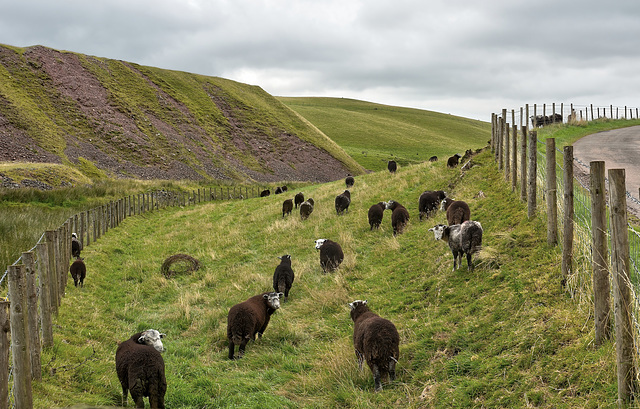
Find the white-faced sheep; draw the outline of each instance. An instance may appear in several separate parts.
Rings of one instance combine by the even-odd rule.
[[[83,247],[81,242],[77,239],[77,235],[74,231],[74,233],[72,233],[72,241],[71,245],[72,249],[72,257],[77,258],[79,258]]]
[[[366,301],[357,300],[349,304],[351,318],[354,323],[353,339],[355,352],[360,368],[362,368],[362,364],[365,360],[373,375],[376,393],[382,390],[382,380],[388,375],[390,381],[395,380],[395,367],[399,357],[399,334],[394,324],[390,321],[381,317],[369,310]]]
[[[312,198],[308,198],[307,200],[300,205],[300,212],[301,220],[306,220],[314,210],[314,201]]]
[[[397,164],[394,160],[390,160],[389,162],[388,160],[388,165],[387,167],[390,173],[395,173],[397,170]]]
[[[456,153],[452,156],[448,158],[447,165],[448,168],[454,168],[454,167],[458,166],[461,155],[460,155]]]
[[[116,364],[116,371],[123,390],[122,407],[126,406],[128,392],[130,392],[137,408],[144,408],[143,397],[148,397],[151,409],[164,409],[164,398],[167,387],[165,375],[165,367],[161,352],[165,352],[161,339],[166,335],[151,328],[143,332],[137,333],[118,345],[115,358]]]
[[[351,202],[350,190],[345,190],[345,191],[337,196],[336,195],[335,202],[335,207],[337,215],[341,215],[345,212],[349,212],[348,211],[349,206]]]
[[[294,196],[294,200],[295,208],[297,209],[304,201],[304,194],[303,192],[299,192]]]
[[[275,188],[274,194],[276,194],[277,195],[283,193],[282,188],[279,186]]]
[[[442,210],[446,211],[446,215],[447,221],[449,225],[460,224],[466,221],[470,220],[470,209],[467,203],[463,201],[459,201],[448,198],[442,202]]]
[[[380,202],[373,205],[369,208],[368,213],[368,219],[370,226],[370,230],[374,230],[374,226],[377,230],[382,222],[384,211],[386,208],[386,202]]]
[[[338,268],[344,258],[344,254],[340,244],[328,239],[319,239],[315,241],[315,248],[320,251],[320,263],[324,273],[330,272]]]
[[[83,282],[86,276],[86,266],[82,258],[78,257],[70,266],[69,270],[74,282],[75,287],[78,287],[78,283],[82,289],[83,285]]]
[[[242,358],[248,341],[256,339],[256,335],[261,338],[268,325],[271,316],[276,310],[280,308],[280,298],[284,294],[273,292],[265,292],[265,293],[254,296],[245,301],[235,305],[229,309],[227,327],[227,336],[229,343],[229,350],[228,359],[234,359],[235,345],[239,345],[237,359]]]
[[[409,214],[406,208],[402,205],[394,200],[390,200],[386,205],[386,209],[392,210],[391,221],[392,221],[393,235],[395,236],[399,234],[402,234],[409,220]]]
[[[465,223],[448,226],[439,224],[430,229],[434,234],[435,240],[443,240],[447,242],[452,252],[454,258],[453,271],[460,267],[463,254],[466,255],[468,268],[469,271],[474,271],[474,266],[472,260],[472,255],[481,250],[483,230],[481,224],[476,221],[466,221]]]
[[[346,188],[348,189],[354,186],[355,181],[353,176],[349,175],[350,176],[347,176],[345,180]]]
[[[293,208],[293,200],[291,199],[285,199],[282,206],[282,216],[284,219],[285,215],[291,214],[291,212]]]
[[[429,218],[437,211],[439,207],[441,202],[446,198],[446,192],[439,190],[441,191],[426,191],[421,194],[419,198],[418,211],[419,209],[419,220],[421,221],[425,218]]]
[[[275,292],[284,293],[284,301],[285,303],[288,299],[289,292],[292,286],[295,276],[291,266],[291,255],[284,255],[278,258],[282,261],[275,269],[273,277],[273,287]]]

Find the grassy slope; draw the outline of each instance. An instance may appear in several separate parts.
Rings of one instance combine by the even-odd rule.
[[[166,332],[167,406],[172,408],[215,407],[423,407],[616,407],[615,348],[611,343],[594,350],[590,307],[578,305],[559,289],[560,257],[558,250],[547,246],[544,226],[540,220],[527,221],[525,205],[519,202],[504,183],[488,152],[476,158],[477,166],[460,178],[460,171],[446,169],[444,162],[401,167],[396,176],[382,172],[356,177],[351,212],[339,218],[332,209],[334,196],[344,188],[341,182],[308,187],[304,193],[315,198],[318,207],[306,223],[296,217],[280,218],[281,196],[168,210],[125,220],[121,228],[114,229],[84,252],[88,273],[85,289],[68,287],[55,329],[55,346],[43,355],[44,381],[35,385],[35,407],[51,407],[80,403],[117,405],[120,392],[113,361],[117,340],[123,340],[138,330],[154,327]],[[474,219],[481,221],[485,230],[484,249],[474,274],[464,268],[452,274],[450,253],[444,243],[434,241],[427,229],[444,218],[440,213],[434,221],[418,223],[417,198],[424,189],[452,189],[454,197],[469,201]],[[373,310],[396,323],[402,337],[398,380],[375,395],[369,370],[358,371],[351,340],[352,325],[346,303],[367,298]],[[290,299],[274,316],[262,340],[248,345],[244,360],[227,361],[226,314],[232,305],[269,288],[278,255],[291,253],[296,277]],[[387,213],[380,231],[369,232],[365,214],[370,204],[392,198],[406,205],[413,217],[406,233],[394,239]],[[337,273],[323,276],[312,241],[323,237],[341,241],[347,257]],[[166,256],[184,251],[200,259],[203,267],[198,272],[166,281],[158,271]],[[487,198],[474,198],[481,189]]]
[[[468,149],[475,149],[485,146],[490,138],[490,123],[429,111],[390,106],[349,99],[334,98],[280,97],[278,99],[307,119],[342,147],[346,152],[367,169],[376,170],[385,169],[388,159],[395,159],[401,165],[425,161],[434,155],[438,156],[441,160],[457,152],[462,153]]]

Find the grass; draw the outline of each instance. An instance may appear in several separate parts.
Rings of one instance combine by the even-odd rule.
[[[59,407],[78,403],[118,405],[120,390],[113,363],[116,344],[138,330],[154,327],[166,332],[167,408],[275,406],[295,408],[364,407],[442,408],[459,407],[616,407],[615,348],[610,342],[595,350],[590,312],[570,299],[560,288],[559,249],[547,246],[545,227],[540,219],[527,220],[525,207],[506,186],[488,151],[474,158],[475,166],[465,174],[446,168],[444,162],[402,166],[396,175],[380,172],[356,177],[349,214],[338,217],[333,209],[333,197],[343,189],[343,181],[305,187],[305,195],[316,199],[316,210],[305,223],[296,216],[281,218],[281,195],[238,202],[212,203],[184,209],[171,209],[125,220],[120,228],[113,229],[83,252],[89,270],[84,289],[68,288],[56,323],[54,347],[44,352],[44,381],[35,384],[35,407]],[[465,266],[451,273],[452,257],[444,243],[434,241],[427,229],[445,217],[441,214],[426,222],[418,222],[417,198],[424,189],[443,189],[470,203],[473,218],[482,222],[485,231],[484,246],[473,274]],[[352,329],[347,302],[366,298],[374,311],[396,323],[402,338],[398,380],[374,394],[371,373],[358,370],[351,339]],[[232,305],[270,288],[271,276],[281,254],[291,254],[296,277],[288,303],[275,313],[262,339],[249,344],[243,360],[227,361],[226,314]],[[406,233],[394,238],[387,213],[380,231],[370,231],[365,215],[370,204],[393,198],[408,207],[412,218]],[[346,260],[336,273],[323,275],[313,243],[316,238],[330,238],[342,243]],[[197,272],[168,280],[159,272],[163,259],[175,253],[187,253],[199,259],[202,267]],[[482,190],[486,198],[475,197]]]

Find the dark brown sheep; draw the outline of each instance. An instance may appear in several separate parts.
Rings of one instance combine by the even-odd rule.
[[[150,329],[143,332],[137,333],[118,345],[116,352],[116,371],[123,390],[122,404],[124,408],[127,404],[127,395],[129,391],[137,408],[144,408],[143,397],[148,397],[151,409],[164,409],[164,398],[167,387],[165,375],[165,366],[161,353],[164,349],[161,339],[166,335],[161,333],[156,330]]]
[[[72,233],[72,244],[71,242],[72,248],[72,257],[76,258],[76,259],[80,257],[80,254],[83,247],[81,242],[78,240],[77,235],[76,233]]]
[[[86,276],[86,266],[82,258],[78,257],[70,266],[69,270],[72,277],[74,281],[74,284],[77,288],[79,283],[81,288],[83,287],[83,282]]]
[[[389,162],[388,160],[388,165],[387,167],[390,173],[395,173],[397,170],[397,164],[395,161],[391,160]]]
[[[294,196],[294,200],[295,208],[297,209],[304,201],[304,195],[301,191]]]
[[[261,338],[269,322],[271,316],[280,306],[280,298],[284,294],[273,292],[268,292],[251,297],[245,301],[235,305],[229,309],[227,327],[227,337],[229,341],[229,350],[228,359],[234,359],[235,345],[239,345],[237,359],[242,358],[244,354],[245,348],[249,340],[256,340],[256,335]]]
[[[354,186],[355,181],[353,176],[349,175],[350,176],[347,176],[345,180],[346,188],[348,189]]]
[[[436,162],[438,161],[438,157],[434,155],[435,156],[430,157],[429,160],[431,162]]]
[[[271,193],[269,189],[266,189],[262,191],[261,190],[260,197],[266,197],[270,196]]]
[[[348,211],[349,206],[351,202],[350,190],[345,190],[345,191],[337,196],[336,195],[335,202],[335,207],[337,215],[341,215],[345,212],[349,212]]]
[[[273,287],[275,292],[284,293],[284,301],[286,302],[288,299],[289,292],[292,286],[295,276],[291,266],[291,255],[284,255],[278,258],[282,261],[275,269],[273,277]]]
[[[282,216],[284,219],[285,215],[290,215],[293,208],[293,200],[291,199],[285,199],[282,206]]]
[[[461,155],[460,155],[456,153],[456,154],[448,158],[447,165],[447,167],[452,168],[458,166]]]
[[[314,201],[312,198],[308,198],[307,200],[300,205],[300,215],[302,220],[306,220],[314,210]]]
[[[386,202],[380,202],[373,205],[369,208],[368,213],[368,219],[370,226],[370,230],[373,230],[374,226],[377,230],[382,222],[384,211],[386,208]]]
[[[393,200],[389,200],[391,201],[387,202],[386,209],[392,210],[391,221],[392,221],[393,235],[395,236],[399,234],[402,234],[409,220],[409,214],[406,208],[399,203]]]
[[[466,221],[470,220],[470,209],[467,203],[463,201],[459,201],[448,198],[442,202],[442,210],[446,210],[446,215],[447,221],[450,226],[456,224],[461,224]]]
[[[344,254],[340,245],[336,242],[326,239],[319,239],[315,241],[315,248],[320,251],[320,263],[324,273],[333,271],[333,270],[337,269],[344,259]]]
[[[351,310],[350,315],[354,323],[353,339],[355,352],[360,368],[362,368],[362,362],[366,361],[373,375],[376,393],[382,390],[382,380],[388,375],[389,381],[393,381],[395,377],[395,367],[399,357],[399,334],[394,324],[390,321],[381,317],[369,310],[366,301],[357,300],[349,304]]]
[[[441,202],[446,198],[446,193],[443,191],[425,191],[420,195],[419,200],[418,208],[419,212],[419,220],[421,221],[425,218],[429,218],[437,211],[440,206]]]

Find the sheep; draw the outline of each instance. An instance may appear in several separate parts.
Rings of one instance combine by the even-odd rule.
[[[83,248],[82,243],[78,240],[77,236],[76,232],[72,233],[72,241],[71,245],[72,249],[72,256],[76,259],[80,257],[80,253]]]
[[[390,200],[386,205],[386,209],[392,210],[391,221],[392,221],[393,235],[395,236],[403,233],[405,227],[408,222],[409,218],[409,214],[406,208],[402,205],[394,200]]]
[[[397,169],[397,164],[394,160],[390,160],[389,162],[388,160],[388,165],[387,167],[390,173],[395,173]]]
[[[282,217],[284,218],[286,214],[291,214],[291,212],[293,208],[293,200],[291,199],[285,199],[282,206]]]
[[[432,216],[435,211],[437,211],[440,204],[446,197],[446,192],[439,190],[441,191],[426,191],[421,194],[419,198],[418,211],[419,209],[419,218],[421,222],[425,217],[428,218]]]
[[[349,204],[350,206],[351,200],[350,192],[349,190],[345,190],[345,191],[337,196],[336,195],[335,202],[335,207],[337,215],[342,215],[345,211],[348,212]]]
[[[386,202],[380,202],[373,205],[369,208],[368,213],[368,219],[370,226],[370,230],[373,230],[374,226],[377,230],[382,222],[384,211],[386,208]]]
[[[349,304],[351,318],[354,323],[353,341],[355,353],[361,370],[363,361],[366,361],[373,375],[376,393],[382,390],[382,381],[388,374],[389,381],[395,381],[395,367],[399,357],[399,334],[395,326],[392,322],[377,315],[368,308],[367,301],[357,300]]]
[[[453,168],[457,166],[461,157],[461,155],[460,155],[456,153],[456,154],[448,158],[447,165],[448,168]]]
[[[297,209],[304,201],[304,194],[303,192],[299,192],[294,196],[294,200],[295,208]]]
[[[345,180],[346,188],[348,189],[354,186],[355,181],[353,177],[354,176],[348,175]]]
[[[281,188],[281,192],[283,193],[288,191],[288,187],[285,185],[284,184]]]
[[[273,277],[273,287],[276,292],[284,293],[284,302],[288,301],[288,295],[295,277],[294,273],[291,267],[291,255],[284,255],[278,259],[282,260],[279,265],[275,269]]]
[[[80,284],[80,287],[83,288],[83,282],[86,276],[86,266],[84,262],[83,263],[83,258],[78,257],[74,262],[70,265],[69,270],[74,282],[75,287],[78,287],[78,284]]]
[[[467,221],[461,224],[456,224],[449,226],[439,224],[430,229],[434,234],[435,240],[443,240],[447,242],[452,252],[454,258],[453,271],[460,267],[463,254],[466,254],[468,270],[473,272],[474,268],[472,260],[472,255],[480,250],[482,246],[482,240],[483,230],[481,224],[476,221]]]
[[[441,206],[442,210],[446,211],[446,215],[447,221],[449,225],[460,224],[466,221],[470,220],[470,209],[467,203],[463,201],[454,200],[449,198],[447,198],[443,201]]]
[[[117,374],[123,390],[122,403],[123,408],[127,405],[127,396],[129,391],[137,408],[144,408],[143,397],[148,397],[151,409],[164,409],[164,397],[167,387],[165,375],[165,367],[161,352],[165,352],[161,339],[166,335],[151,328],[142,332],[137,333],[118,345],[115,358]]]
[[[301,220],[304,220],[308,218],[313,211],[314,209],[314,201],[312,198],[308,198],[307,200],[300,205],[300,212]]]
[[[275,195],[283,193],[282,188],[278,186],[278,188],[277,186],[274,193],[277,194]]]
[[[271,315],[280,307],[280,298],[284,295],[278,292],[267,292],[254,296],[245,301],[235,305],[229,311],[227,325],[227,336],[229,343],[229,350],[228,359],[234,360],[235,345],[238,344],[239,348],[236,359],[241,359],[244,355],[245,347],[249,340],[255,340],[257,336],[261,338],[270,320]]]
[[[339,267],[345,257],[341,247],[338,243],[328,239],[317,239],[315,242],[315,248],[320,251],[320,263],[324,273],[333,271]]]
[[[434,155],[435,156],[431,156],[429,159],[429,162],[436,162],[438,161],[438,157]]]
[[[262,191],[261,190],[260,197],[266,197],[270,196],[271,193],[269,189],[266,189]]]

